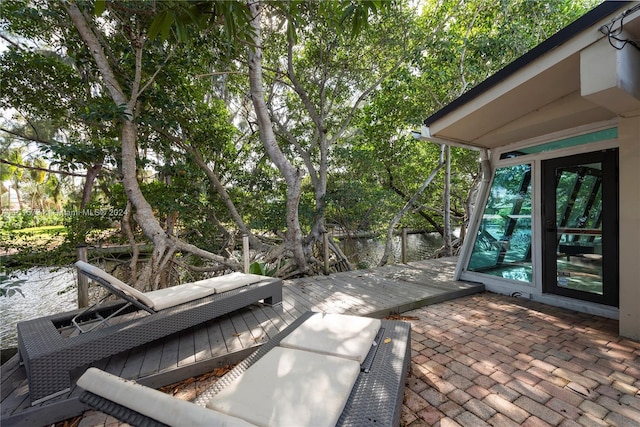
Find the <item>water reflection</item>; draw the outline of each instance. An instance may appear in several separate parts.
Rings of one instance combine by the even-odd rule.
[[[17,322],[48,315],[72,310],[77,308],[77,302],[76,281],[74,269],[70,267],[64,267],[53,272],[47,268],[34,268],[17,278],[26,280],[20,288],[25,297],[18,294],[11,297],[0,297],[0,342],[2,349],[17,347],[17,335],[16,326]]]

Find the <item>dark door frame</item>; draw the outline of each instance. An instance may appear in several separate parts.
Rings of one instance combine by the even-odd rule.
[[[619,306],[619,291],[618,220],[619,216],[618,207],[619,188],[618,183],[618,149],[605,150],[546,160],[542,161],[542,255],[543,262],[542,266],[543,292],[599,303],[611,306]],[[556,193],[557,183],[556,169],[601,162],[602,166],[601,184],[602,188],[602,211],[599,219],[602,225],[602,269],[603,295],[558,286],[557,267],[557,246]],[[588,203],[594,202],[590,199]]]

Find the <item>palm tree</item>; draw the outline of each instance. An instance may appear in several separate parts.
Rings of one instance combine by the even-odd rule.
[[[48,202],[56,209],[60,209],[62,206],[62,186],[63,182],[54,174],[50,174],[48,178],[44,184],[44,190],[47,197]]]
[[[23,188],[24,192],[28,199],[31,207],[31,211],[40,210],[44,210],[44,205],[46,197],[45,186],[34,181],[28,181],[26,185]]]
[[[22,200],[20,190],[20,184],[24,178],[24,170],[21,168],[14,165],[22,164],[23,160],[22,153],[23,147],[18,147],[8,150],[8,161],[12,163],[12,165],[7,165],[9,170],[10,176],[9,178],[15,191],[18,202],[19,209],[22,210]]]

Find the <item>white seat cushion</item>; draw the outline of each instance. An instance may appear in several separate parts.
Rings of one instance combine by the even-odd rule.
[[[251,427],[251,424],[243,420],[175,398],[161,392],[121,378],[102,371],[96,368],[89,368],[78,380],[77,385],[82,388],[97,395],[161,422],[173,426],[195,426],[208,427],[213,426],[236,427]]]
[[[220,392],[208,403],[207,407],[261,426],[335,426],[343,410],[360,371],[359,363],[351,360],[298,350],[275,347]]]
[[[128,285],[101,269],[83,261],[77,261],[75,265],[80,270],[107,281],[114,287],[152,309],[158,311],[208,296],[212,294],[224,292],[264,280],[269,278],[264,276],[236,272],[226,275],[184,284],[172,287],[144,293]]]
[[[266,279],[270,279],[269,277],[252,274],[248,274],[237,272],[232,272],[234,273],[193,282],[193,284],[200,286],[214,288],[217,293],[221,293],[251,284],[259,282]]]
[[[198,286],[194,283],[187,283],[180,285],[148,292],[147,291],[144,295],[153,302],[151,308],[158,311],[209,296],[215,293],[215,288]]]
[[[374,339],[380,328],[382,322],[378,319],[338,314],[315,313],[281,341],[280,346],[310,351],[352,359],[359,363],[363,362],[370,349]]]

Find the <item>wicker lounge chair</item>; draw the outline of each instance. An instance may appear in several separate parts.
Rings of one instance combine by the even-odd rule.
[[[238,365],[192,403],[179,400],[160,392],[92,368],[78,380],[78,386],[84,390],[79,399],[88,405],[132,425],[158,426],[169,425],[233,426],[278,425],[399,426],[405,381],[410,361],[410,325],[403,322],[341,316],[327,329],[322,326],[324,314],[308,312]],[[349,325],[353,319],[355,328],[347,328],[347,334],[340,333],[339,325]],[[361,324],[361,319],[366,319],[361,333],[353,333]]]
[[[85,274],[123,300],[86,309],[44,317],[18,323],[18,345],[21,359],[25,365],[29,383],[30,400],[33,405],[68,391],[71,385],[70,372],[98,360],[170,335],[262,300],[267,304],[277,304],[282,302],[282,281],[276,278],[238,273],[142,294],[101,270],[89,264],[77,262],[79,273]],[[139,311],[147,312],[142,316],[131,316],[130,320],[114,324],[110,323],[114,313],[121,315]],[[59,330],[76,324],[83,333],[67,337],[63,336]],[[95,320],[101,326],[93,329],[80,326]]]

